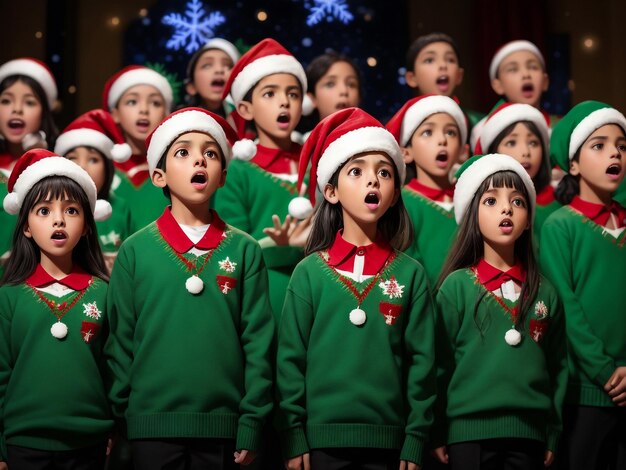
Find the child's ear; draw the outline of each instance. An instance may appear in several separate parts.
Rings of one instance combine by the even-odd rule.
[[[329,203],[334,204],[338,204],[339,200],[336,190],[334,186],[330,184],[326,184],[324,188],[324,197]]]
[[[220,181],[219,185],[218,186],[219,188],[223,187],[226,181],[227,171],[226,169],[223,169],[221,174]]]
[[[460,67],[458,69],[457,75],[457,79],[455,85],[456,86],[462,85],[460,84],[462,83],[464,76],[464,69]]]
[[[30,228],[28,224],[26,224],[23,230],[23,232],[24,236],[28,238],[32,238],[32,234],[30,230]]]
[[[405,73],[405,80],[408,86],[412,88],[418,88],[418,82],[414,72],[411,70],[407,70]]]
[[[394,196],[392,200],[392,202],[390,206],[391,207],[395,206],[399,198],[401,193],[400,189],[395,189],[394,192]]]
[[[314,109],[318,108],[317,107],[317,103],[316,98],[314,94],[310,92],[307,92],[306,94],[310,100]]]
[[[185,85],[185,89],[187,93],[188,94],[192,96],[196,95],[197,94],[197,90],[192,82],[190,82]]]
[[[466,143],[461,146],[459,154],[457,160],[458,163],[463,163],[469,158],[470,152],[469,144]]]
[[[111,111],[110,113],[115,123],[118,124],[120,123],[119,111],[117,107],[114,107]]]
[[[151,176],[152,184],[160,188],[164,188],[167,186],[166,175],[166,174],[162,169],[156,168]]]
[[[497,95],[502,96],[506,93],[504,93],[504,88],[500,79],[496,78],[494,78],[491,82],[491,84],[492,88]]]
[[[243,118],[248,121],[252,121],[254,119],[254,115],[252,103],[248,101],[240,101],[237,105],[237,111],[239,115]]]
[[[401,147],[401,151],[403,159],[405,163],[405,164],[409,164],[413,162],[414,160],[409,147]]]
[[[570,167],[569,174],[573,176],[577,176],[581,173],[580,172],[579,162],[575,161],[571,161],[570,163]]]

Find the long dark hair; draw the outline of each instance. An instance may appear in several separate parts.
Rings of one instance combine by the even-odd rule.
[[[312,227],[305,248],[305,255],[318,251],[324,250],[332,246],[338,230],[343,229],[343,215],[341,203],[332,204],[321,196],[321,200],[315,211],[312,222]],[[388,243],[396,250],[403,251],[411,245],[413,238],[413,226],[411,222],[400,192],[397,202],[387,210],[378,221],[377,227],[379,232]],[[328,183],[334,187],[338,187],[339,174],[341,170],[351,159],[349,159],[334,173]],[[402,185],[394,164],[394,186],[399,192]]]
[[[528,218],[530,225],[516,241],[514,248],[515,257],[522,265],[526,271],[526,280],[521,287],[520,300],[518,305],[517,324],[523,326],[527,312],[537,296],[540,282],[539,268],[535,256],[533,247],[532,222],[534,214],[527,189],[519,175],[512,171],[499,171],[491,175],[480,185],[460,223],[456,237],[445,262],[436,287],[439,288],[447,276],[459,269],[468,268],[477,264],[484,257],[484,249],[483,238],[479,228],[478,215],[481,197],[490,187],[499,188],[505,187],[513,188],[522,193],[528,203]],[[481,329],[476,316],[480,302],[487,293],[486,289],[477,299],[474,308],[474,319],[479,329]]]
[[[500,144],[513,130],[517,124],[521,123],[525,125],[528,130],[532,133],[540,140],[542,149],[542,161],[538,172],[533,179],[533,182],[537,192],[539,193],[550,184],[551,178],[550,160],[548,150],[535,123],[528,121],[518,121],[511,124],[501,131],[491,144],[486,153],[490,154],[495,153],[503,153],[501,152],[497,152],[497,148]]]
[[[72,254],[73,262],[79,266],[86,272],[107,281],[109,279],[98,239],[95,223],[88,199],[83,189],[72,179],[62,176],[49,176],[37,182],[25,197],[19,213],[17,222],[13,236],[11,253],[6,265],[5,272],[0,284],[15,285],[22,283],[33,273],[40,261],[40,250],[33,238],[26,237],[23,232],[27,225],[29,213],[34,206],[47,198],[56,199],[66,197],[77,201],[82,209],[87,232],[80,240],[74,249]]]
[[[555,189],[554,195],[556,200],[563,205],[567,205],[570,204],[574,197],[580,193],[580,185],[579,180],[580,176],[575,176],[567,172],[563,177]],[[582,145],[574,155],[571,161],[574,162],[579,162]],[[564,169],[562,170],[568,171],[568,169]]]
[[[16,74],[17,75],[10,75],[0,82],[0,94],[15,83],[19,81],[30,87],[34,94],[42,105],[42,113],[40,129],[45,133],[47,145],[49,149],[53,149],[58,135],[58,131],[52,115],[52,111],[49,106],[47,97],[39,82],[28,76]],[[7,151],[7,144],[4,139],[0,139],[0,152],[3,153]]]

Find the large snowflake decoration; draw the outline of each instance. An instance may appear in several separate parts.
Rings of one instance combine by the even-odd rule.
[[[90,303],[85,303],[83,304],[84,312],[83,312],[86,316],[90,318],[98,319],[100,318],[102,313],[97,306],[96,302],[95,301]]]
[[[211,12],[206,18],[202,2],[199,0],[192,0],[187,3],[187,8],[185,12],[185,17],[178,13],[171,13],[163,16],[162,23],[175,28],[173,36],[166,44],[166,48],[177,50],[184,46],[186,51],[191,54],[215,36],[215,28],[225,22],[226,18],[218,11]]]
[[[307,8],[310,13],[307,18],[306,22],[309,27],[319,24],[324,18],[327,22],[331,22],[337,20],[344,24],[350,23],[354,18],[349,10],[345,0],[313,0],[312,3],[305,0],[305,8]]]
[[[230,273],[234,272],[237,265],[237,263],[232,261],[231,261],[228,256],[227,258],[223,260],[218,262],[220,269]]]
[[[403,294],[404,285],[400,285],[397,281],[393,275],[389,280],[379,282],[379,286],[383,291],[383,295],[388,295],[391,299],[396,298],[401,298]]]

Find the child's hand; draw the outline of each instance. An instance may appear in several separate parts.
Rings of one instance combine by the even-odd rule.
[[[234,453],[235,460],[234,458],[235,463],[242,465],[242,466],[246,466],[253,462],[256,457],[256,452],[243,449],[239,452]]]
[[[285,462],[285,468],[288,470],[310,470],[310,466],[309,453],[306,453],[300,456],[294,457]]]
[[[437,459],[440,462],[444,464],[448,464],[448,457],[447,450],[445,446],[440,446],[442,447],[435,448],[432,452],[432,453]]]
[[[605,385],[604,388],[614,403],[618,406],[626,406],[626,366],[620,366],[622,367],[617,367]]]
[[[311,220],[312,222],[312,215],[300,221],[293,221],[294,228],[289,235],[289,245],[291,246],[304,247],[305,245],[312,227]]]
[[[545,451],[544,460],[544,465],[545,467],[549,467],[553,463],[554,459],[554,454],[552,451],[548,450]]]
[[[290,215],[287,215],[283,224],[281,225],[278,215],[274,214],[272,217],[272,219],[274,226],[263,229],[263,232],[267,235],[279,246],[285,246],[289,245],[289,236],[293,229],[292,225],[295,224]]]
[[[0,462],[0,470],[8,470],[8,467],[6,463],[4,462]]]
[[[414,463],[409,461],[401,460],[400,463],[399,470],[420,470],[420,466]]]

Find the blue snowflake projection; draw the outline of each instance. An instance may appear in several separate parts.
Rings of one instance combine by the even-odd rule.
[[[227,19],[218,11],[211,12],[206,18],[202,2],[199,0],[190,0],[186,5],[185,17],[178,13],[174,13],[166,14],[162,19],[162,23],[175,29],[174,33],[170,40],[166,43],[166,48],[177,50],[184,46],[185,50],[190,54],[197,50],[209,40],[215,36],[215,28],[224,23]]]
[[[345,0],[313,0],[313,3],[305,1],[304,6],[309,12],[306,22],[309,27],[311,27],[318,24],[325,19],[328,23],[337,20],[344,24],[350,23],[354,18],[352,14],[349,10]]]

